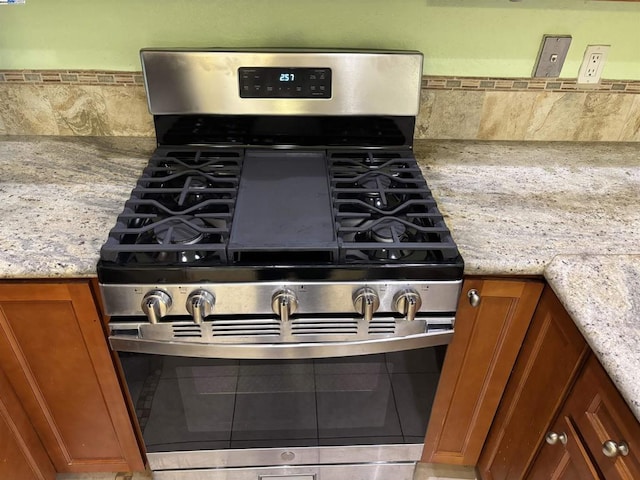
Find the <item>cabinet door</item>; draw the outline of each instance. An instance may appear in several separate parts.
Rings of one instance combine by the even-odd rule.
[[[551,437],[552,443],[544,443],[527,476],[527,480],[547,480],[551,479],[564,480],[600,480],[601,478],[584,443],[579,435],[569,412],[565,410],[561,414],[549,433],[555,434],[555,438]]]
[[[591,356],[571,393],[568,403],[577,428],[603,477],[609,480],[640,480],[640,425],[611,381],[595,357]],[[605,454],[605,447],[611,448],[611,450]]]
[[[0,283],[0,365],[33,425],[58,472],[72,472],[142,470],[143,464],[131,423],[88,282],[40,283],[14,283]]]
[[[462,465],[475,465],[483,445],[543,287],[539,281],[466,279],[456,317],[455,332],[452,342],[448,348],[428,427],[422,461],[430,463],[442,463]],[[470,303],[469,292],[473,290],[477,291],[481,302],[475,306]]]
[[[4,373],[0,369],[0,479],[33,480],[55,480],[55,471],[40,441]]]
[[[551,289],[547,287],[541,299],[524,342],[522,349],[479,460],[478,470],[483,480],[511,480],[524,477],[544,439],[553,419],[560,408],[588,352],[588,348],[581,334]]]

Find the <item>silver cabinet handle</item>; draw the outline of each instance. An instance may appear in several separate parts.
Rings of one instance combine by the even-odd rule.
[[[612,458],[619,456],[627,456],[629,453],[629,448],[627,443],[623,441],[618,443],[612,440],[608,440],[603,443],[602,450],[605,456]]]
[[[566,445],[567,441],[567,435],[563,432],[559,433],[553,432],[548,432],[546,436],[545,437],[545,441],[550,445],[554,445],[558,443],[559,442],[564,445]]]
[[[467,294],[470,304],[472,307],[476,307],[480,304],[481,298],[479,292],[475,289],[470,289]]]

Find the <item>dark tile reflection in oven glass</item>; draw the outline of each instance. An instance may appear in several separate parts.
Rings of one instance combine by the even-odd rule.
[[[203,448],[203,443],[213,446],[207,448],[224,448],[229,446],[234,405],[235,385],[236,377],[224,377],[215,379],[200,377],[160,379],[153,399],[153,403],[143,436],[149,452],[157,451],[176,450],[179,443],[189,450]]]
[[[230,439],[237,382],[238,362],[225,360],[153,356],[147,379],[147,386],[136,406],[148,452],[174,450],[211,449],[228,448]],[[154,384],[155,376],[155,387],[152,391],[148,386]]]
[[[387,366],[389,373],[437,373],[441,371],[443,359],[446,352],[446,346],[437,346],[435,347],[389,353],[385,354]]]
[[[391,374],[391,381],[393,389],[402,431],[405,436],[411,436],[424,437],[436,391],[439,373],[422,373],[420,374]]]
[[[420,350],[377,355],[328,359],[279,361],[269,360],[241,361],[143,355],[120,355],[148,451],[194,450],[203,449],[289,447],[297,446],[414,443],[422,442],[438,380],[442,355],[433,348]]]
[[[387,371],[384,363],[385,357],[382,353],[378,355],[373,355],[349,357],[320,359],[314,360],[315,372],[317,375],[330,374],[338,374],[342,375],[355,374],[380,374]]]
[[[318,426],[321,443],[335,444],[338,438],[345,439],[345,444],[351,444],[355,438],[365,438],[364,443],[378,443],[373,437],[399,437],[401,442],[402,433],[389,377],[387,371],[383,355],[368,358],[363,363],[360,358],[348,359],[330,364],[322,362],[322,368],[318,369],[315,377],[317,389],[318,407]]]
[[[304,439],[307,446],[317,445],[317,430],[315,388],[312,361],[272,362],[243,362],[238,379],[238,385],[231,447],[240,447],[253,440],[253,445],[265,447],[274,446],[300,445],[299,440]]]
[[[185,357],[176,357],[166,356],[162,358],[162,378],[195,377],[203,377],[236,376],[239,371],[239,360],[213,359]]]

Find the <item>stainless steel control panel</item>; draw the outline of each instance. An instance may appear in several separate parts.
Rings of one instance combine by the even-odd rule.
[[[397,313],[410,318],[421,313],[455,313],[462,281],[436,281],[414,282],[391,281],[362,283],[358,282],[328,283],[280,282],[162,285],[100,285],[106,314],[110,316],[125,316],[146,315],[153,324],[164,316],[191,315],[199,322],[207,316],[275,314],[286,319],[293,315],[316,314],[357,314],[369,317],[376,313]]]

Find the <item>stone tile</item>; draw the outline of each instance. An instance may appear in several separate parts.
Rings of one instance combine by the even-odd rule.
[[[0,109],[0,135],[5,135],[9,134],[9,133],[2,117],[2,112]]]
[[[524,140],[552,140],[556,141],[573,139],[578,129],[578,120],[581,116],[586,95],[585,93],[545,92],[541,92],[535,95],[535,100],[530,108],[528,116],[523,115],[522,121],[526,126]]]
[[[52,107],[46,95],[46,87],[41,85],[23,84],[0,84],[0,105],[4,106],[0,110],[0,131],[5,134],[16,135],[56,135],[60,134],[53,112]]]
[[[632,103],[625,119],[624,120],[620,129],[620,134],[618,138],[619,141],[640,141],[640,95],[626,95]]]
[[[101,93],[101,87],[84,85],[53,85],[48,87],[48,92],[56,121],[61,134],[68,135],[91,136],[102,136],[111,135],[111,130],[107,121],[107,112],[105,100]]]
[[[486,92],[480,118],[478,133],[476,138],[490,140],[521,140],[525,137],[530,116],[539,92]]]
[[[442,139],[471,139],[476,138],[485,91],[466,91],[460,90],[450,91],[437,91],[428,91],[421,101],[421,110],[418,122],[416,138]]]
[[[619,140],[621,130],[627,120],[633,101],[633,96],[627,94],[613,93],[594,93],[586,93],[586,95],[577,129],[572,140],[581,141],[615,141]]]
[[[5,107],[0,113],[0,134],[68,135],[87,136],[154,136],[153,120],[147,109],[145,90],[143,86],[68,85],[64,84],[46,85],[34,85],[22,84],[18,85],[0,84],[0,101]]]
[[[106,108],[107,122],[111,135],[122,136],[154,136],[155,134],[152,115],[149,113],[146,98],[146,94],[143,86],[132,86],[122,87],[100,86],[100,95],[104,100]]]
[[[415,138],[428,138],[427,133],[436,96],[436,94],[441,92],[433,90],[422,89],[421,94],[419,110],[419,113],[416,119]]]

